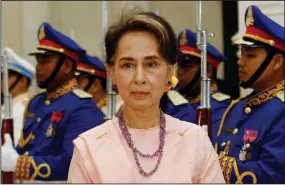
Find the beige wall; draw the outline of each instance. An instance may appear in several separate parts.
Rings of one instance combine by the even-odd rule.
[[[9,46],[14,49],[17,53],[27,58],[27,52],[37,45],[37,40],[36,34],[38,26],[41,22],[46,21],[50,22],[55,28],[68,35],[70,35],[72,28],[74,32],[75,40],[92,54],[102,56],[102,2],[98,1],[61,1],[53,2],[43,1],[39,2],[15,1],[11,2],[5,1],[3,2],[3,46]],[[152,10],[159,9],[160,15],[170,22],[177,34],[184,28],[196,29],[196,20],[195,1],[143,1],[139,2],[131,1],[109,1],[109,24],[119,18],[122,9],[126,3],[131,4],[140,4],[144,10]],[[209,42],[213,43],[218,49],[222,50],[222,26],[221,1],[203,1],[203,9],[202,26],[208,30],[216,33],[216,38],[210,38]]]
[[[196,1],[152,1],[150,7],[153,12],[157,7],[159,10],[159,14],[169,21],[177,35],[183,29],[187,28],[193,30],[191,31],[196,31]],[[222,1],[202,1],[202,29],[206,29],[210,32],[214,32],[217,36],[214,38],[209,38],[208,41],[214,45],[221,51],[223,51],[223,44],[222,21]]]
[[[9,46],[17,53],[35,64],[34,58],[28,56],[27,53],[33,50],[38,43],[37,38],[37,33],[39,25],[44,21],[48,21],[51,25],[60,31],[70,36],[72,31],[76,41],[92,55],[96,55],[103,59],[103,47],[102,43],[103,39],[102,20],[102,2],[98,1],[58,1],[54,2],[50,1],[11,1],[4,1],[2,9],[3,11],[3,47]],[[108,23],[110,24],[119,18],[122,10],[126,4],[139,4],[145,10],[149,10],[154,11],[159,10],[159,14],[169,21],[177,35],[183,28],[189,28],[196,31],[196,9],[195,1],[142,1],[138,2],[132,1],[108,1]],[[221,1],[203,1],[203,9],[202,26],[209,31],[215,32],[217,38],[210,38],[209,42],[215,45],[218,49],[222,51],[222,22]],[[32,93],[39,91],[33,82]]]

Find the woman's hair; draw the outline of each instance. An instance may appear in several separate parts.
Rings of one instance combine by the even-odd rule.
[[[106,61],[107,64],[111,66],[114,64],[114,58],[119,41],[122,36],[128,32],[139,31],[143,31],[151,33],[155,36],[158,42],[159,49],[159,53],[166,62],[170,65],[174,65],[177,60],[176,60],[178,52],[177,42],[175,33],[169,23],[163,18],[159,16],[152,12],[134,11],[127,13],[123,11],[123,13],[119,21],[109,27],[105,36]],[[163,112],[167,113],[167,104],[168,98],[165,92],[160,102],[160,107]]]

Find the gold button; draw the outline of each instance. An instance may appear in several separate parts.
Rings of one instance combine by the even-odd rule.
[[[250,144],[248,143],[244,146],[247,148],[251,147],[250,146]]]
[[[25,155],[29,155],[29,152],[27,151],[23,154]]]
[[[42,120],[41,119],[39,116],[37,119],[37,123],[38,123]]]
[[[251,112],[251,108],[250,107],[246,107],[245,109],[245,113],[248,114]]]
[[[225,146],[226,143],[224,142],[220,144],[222,145],[220,146]]]
[[[50,105],[50,100],[46,100],[45,103],[45,105]]]
[[[238,130],[236,127],[233,131],[233,134],[235,134],[239,131]]]

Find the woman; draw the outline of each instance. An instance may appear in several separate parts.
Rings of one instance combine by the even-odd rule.
[[[162,96],[167,92],[171,85],[171,78],[174,71],[174,67],[177,52],[176,39],[173,29],[164,19],[152,13],[139,12],[123,16],[120,21],[108,29],[105,39],[107,69],[124,102],[124,108],[117,117],[103,124],[80,135],[74,142],[75,148],[70,168],[68,182],[73,183],[170,183],[225,183],[223,178],[217,156],[206,133],[197,125],[181,121],[163,113],[160,108]]]

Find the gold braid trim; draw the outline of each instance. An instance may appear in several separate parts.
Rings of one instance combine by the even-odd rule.
[[[247,176],[251,176],[253,181],[252,184],[256,184],[257,183],[257,179],[256,175],[252,172],[250,171],[246,171],[244,172],[240,175],[238,168],[238,166],[236,161],[233,157],[233,162],[234,160],[233,165],[235,174],[237,178],[236,184],[243,184],[242,179],[243,181],[243,178]]]
[[[250,106],[248,107],[259,105],[268,101],[275,97],[278,93],[279,92],[284,88],[284,80],[274,86],[263,92],[248,99],[247,102],[247,106]]]
[[[48,97],[46,98],[51,99],[56,99],[66,94],[72,90],[77,86],[78,86],[78,84],[76,80],[77,79],[73,79],[71,80],[66,84],[59,88],[53,92],[48,93]]]
[[[241,102],[239,101],[245,97],[242,97],[235,100],[232,100],[231,104],[230,104],[226,110],[223,115],[220,123],[219,128],[217,135],[217,137],[220,135],[224,125],[225,121],[226,118],[234,106],[239,102]],[[215,151],[217,152],[218,147],[217,142],[215,145]]]
[[[230,141],[228,141],[227,146],[226,146],[224,151],[219,154],[218,158],[220,162],[221,168],[223,175],[224,175],[225,181],[227,184],[231,183],[231,177],[233,170],[233,168],[237,179],[236,183],[239,184],[243,184],[242,179],[247,176],[251,176],[253,180],[253,182],[251,183],[255,184],[257,183],[257,179],[255,174],[254,173],[250,171],[246,171],[244,172],[240,175],[238,168],[238,166],[235,158],[231,157],[228,156]]]
[[[77,67],[76,71],[77,70],[78,71],[85,72],[92,75],[95,73],[95,69],[87,69],[83,67]]]
[[[15,174],[16,178],[16,179],[21,180],[29,180],[30,178],[30,172],[31,162],[33,161],[33,157],[25,155],[23,156],[18,157],[17,161]]]
[[[243,38],[244,37],[245,37],[253,39],[257,41],[259,41],[267,44],[271,46],[275,46],[275,41],[273,40],[264,39],[264,38],[254,35],[250,34],[244,34]]]
[[[31,163],[34,169],[34,172],[30,180],[33,180],[38,176],[42,178],[48,178],[51,174],[51,169],[49,165],[50,164],[44,163],[43,163],[38,166],[36,164],[34,160],[32,160]],[[47,171],[46,174],[41,173],[40,171],[42,168],[46,168]]]
[[[29,134],[25,140],[24,135],[24,126],[26,118],[26,115],[28,115],[28,108],[31,102],[37,95],[34,95],[34,96],[31,97],[27,103],[25,107],[24,114],[22,122],[22,130],[21,135],[19,140],[18,145],[20,148],[24,148],[26,144],[27,145],[30,141],[31,140],[35,138],[35,136],[31,133]],[[39,95],[42,94],[41,92],[40,94],[37,94]]]

